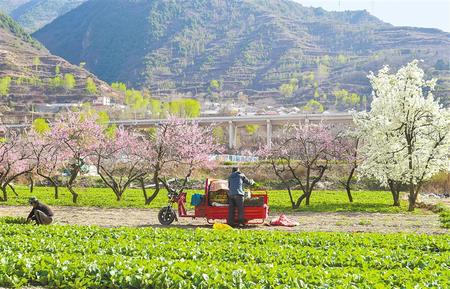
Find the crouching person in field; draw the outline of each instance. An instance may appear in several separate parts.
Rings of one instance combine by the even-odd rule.
[[[34,197],[30,198],[29,202],[33,207],[30,213],[27,218],[27,223],[31,222],[32,221],[36,221],[37,224],[43,225],[47,225],[52,223],[54,214],[53,213],[49,206],[46,205],[42,203],[40,203],[38,199]]]

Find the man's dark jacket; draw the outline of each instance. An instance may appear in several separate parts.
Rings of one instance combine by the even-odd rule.
[[[229,195],[231,196],[236,195],[240,195],[244,196],[244,193],[243,184],[251,185],[254,183],[248,179],[245,175],[238,171],[231,173],[231,174],[228,179],[229,191]]]
[[[39,210],[46,214],[47,216],[52,217],[54,215],[52,210],[48,206],[44,204],[38,203],[39,204],[35,207],[37,208],[33,208],[27,218],[30,219],[35,219],[35,211],[38,210]]]

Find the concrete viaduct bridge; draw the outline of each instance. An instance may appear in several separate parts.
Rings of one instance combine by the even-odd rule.
[[[329,113],[327,114],[300,114],[278,115],[265,115],[243,116],[203,117],[192,119],[201,124],[205,124],[228,125],[228,148],[232,149],[236,148],[236,144],[238,129],[247,125],[260,125],[266,127],[266,142],[270,145],[274,126],[282,126],[289,123],[292,124],[324,123],[337,124],[352,125],[353,121],[352,113]],[[164,121],[163,119],[144,119],[140,120],[124,120],[110,121],[118,126],[131,127],[141,127],[143,128],[155,126]]]
[[[326,114],[299,114],[275,115],[234,116],[204,117],[191,119],[198,122],[198,123],[208,125],[212,124],[224,126],[228,126],[228,148],[232,149],[236,148],[236,144],[238,129],[246,126],[247,125],[258,125],[266,127],[266,141],[270,146],[274,126],[282,126],[286,124],[295,124],[322,123],[352,125],[353,121],[352,114],[348,113],[328,113]],[[153,127],[165,121],[164,119],[137,119],[133,120],[111,120],[110,123],[119,126],[144,128]],[[3,126],[9,129],[24,129],[30,126],[30,124],[7,124]]]

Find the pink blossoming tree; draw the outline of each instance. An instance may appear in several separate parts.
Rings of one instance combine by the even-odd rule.
[[[360,161],[360,157],[358,153],[358,149],[360,145],[360,136],[358,136],[356,131],[348,129],[346,130],[342,130],[337,133],[337,137],[335,139],[334,151],[334,155],[336,162],[336,169],[332,171],[334,172],[334,176],[337,180],[346,190],[349,202],[353,202],[353,197],[351,193],[351,187],[354,182],[355,178],[355,173],[359,165]]]
[[[322,124],[311,124],[303,126],[287,126],[280,137],[274,141],[271,147],[265,147],[260,149],[257,153],[258,156],[269,161],[275,174],[279,179],[288,192],[292,206],[292,208],[298,208],[304,199],[307,206],[310,204],[310,198],[314,188],[322,178],[325,172],[329,167],[329,161],[333,158],[334,141],[334,137],[330,129],[326,126]],[[294,186],[298,186],[303,192],[295,201],[292,191]]]
[[[28,137],[32,145],[31,150],[35,164],[35,171],[37,175],[46,180],[54,187],[54,198],[59,199],[58,176],[61,175],[64,163],[64,155],[62,149],[62,144],[51,138],[51,131],[47,131],[39,133],[33,130],[28,133]]]
[[[34,166],[33,156],[31,152],[30,144],[27,138],[15,132],[8,132],[5,138],[1,140],[0,145],[0,188],[3,193],[3,197],[0,201],[7,201],[8,199],[7,188],[8,186],[15,192],[14,188],[12,187],[11,182],[21,175],[28,174],[33,170]]]
[[[195,170],[203,168],[214,168],[215,162],[211,160],[211,154],[222,151],[221,147],[216,141],[213,134],[213,126],[200,126],[197,122],[173,118],[167,123],[171,128],[170,133],[170,137],[175,143],[171,152],[172,156],[170,160],[172,167],[172,171],[176,171],[181,178],[180,182],[167,183],[164,177],[161,181],[169,192],[177,194],[185,189],[192,174]]]
[[[147,167],[147,174],[139,178],[143,192],[146,204],[150,204],[160,191],[162,183],[169,192],[179,192],[185,189],[189,178],[194,170],[206,165],[210,165],[209,158],[210,154],[219,148],[213,139],[212,127],[200,127],[198,123],[173,117],[160,124],[154,133],[150,135],[142,149],[142,156]],[[172,183],[167,180],[166,172],[170,169],[172,171],[177,171],[179,175],[183,175],[183,180],[179,183]],[[146,177],[150,177],[153,183],[152,188],[154,192],[148,197],[145,181]]]
[[[77,177],[81,172],[83,167],[92,163],[92,159],[103,138],[104,128],[98,121],[98,115],[84,112],[70,112],[59,115],[51,125],[51,130],[50,137],[56,142],[62,145],[61,149],[62,157],[61,161],[62,165],[69,174],[69,179],[66,186],[72,195],[72,201],[76,204],[78,196],[74,189],[74,183]]]
[[[145,168],[146,167],[142,155],[146,152],[142,149],[147,145],[136,135],[123,129],[118,129],[114,135],[104,135],[104,138],[100,145],[95,149],[95,156],[97,172],[106,185],[111,188],[116,196],[117,201],[121,200],[124,193],[131,183],[146,175]]]

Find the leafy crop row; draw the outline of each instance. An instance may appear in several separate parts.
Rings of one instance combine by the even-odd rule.
[[[449,235],[386,234],[298,233],[236,230],[224,232],[204,229],[188,230],[175,229],[131,228],[106,229],[96,227],[64,226],[51,226],[45,227],[13,224],[10,219],[6,222],[0,219],[0,286],[19,287],[29,284],[57,288],[395,288],[450,288],[450,239]]]
[[[439,220],[440,218],[441,225],[443,228],[447,228],[450,229],[450,209],[446,208],[443,208],[439,215]]]

